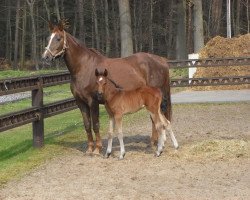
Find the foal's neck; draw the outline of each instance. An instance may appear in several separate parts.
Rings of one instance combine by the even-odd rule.
[[[110,102],[114,97],[115,96],[121,92],[122,91],[121,88],[117,87],[118,86],[113,83],[115,82],[113,82],[109,79],[107,79],[107,83],[105,87],[104,97],[107,102]]]

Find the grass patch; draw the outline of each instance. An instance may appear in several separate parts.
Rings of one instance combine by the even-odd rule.
[[[72,149],[82,149],[83,142],[86,142],[86,136],[85,132],[83,128],[82,118],[79,110],[74,110],[63,114],[62,114],[46,119],[45,120],[45,145],[42,149],[37,149],[33,148],[32,143],[32,129],[31,124],[23,126],[4,132],[0,134],[0,185],[4,184],[8,181],[14,178],[18,178],[27,172],[43,163],[47,160],[57,156],[68,152]],[[105,109],[101,107],[100,111],[101,134],[107,129],[108,119]]]
[[[14,78],[21,77],[31,76],[45,74],[49,74],[59,72],[62,70],[43,70],[33,71],[17,70],[3,70],[5,71],[0,71],[0,79]]]

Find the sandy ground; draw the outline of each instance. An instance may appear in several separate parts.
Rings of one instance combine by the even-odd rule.
[[[72,149],[69,154],[53,159],[30,173],[20,180],[10,182],[0,190],[0,200],[8,200],[34,200],[91,199],[246,199],[250,199],[250,153],[249,149],[250,133],[250,103],[239,104],[193,105],[180,105],[174,107],[174,117],[173,128],[180,147],[177,151],[173,149],[169,138],[167,138],[167,144],[161,157],[157,158],[153,156],[154,152],[148,145],[151,126],[148,116],[132,123],[124,125],[125,143],[127,153],[124,160],[118,162],[117,158],[119,151],[117,140],[114,141],[114,154],[108,159],[95,156],[91,157],[84,154],[85,149]],[[107,145],[107,140],[104,139],[104,149]]]

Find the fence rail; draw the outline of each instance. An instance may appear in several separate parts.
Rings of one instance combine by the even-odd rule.
[[[0,96],[27,91],[32,91],[32,106],[31,108],[3,115],[0,116],[0,132],[14,128],[25,124],[32,123],[33,131],[33,145],[36,147],[41,147],[44,143],[44,119],[58,114],[72,110],[77,108],[76,102],[74,98],[66,99],[52,103],[43,105],[43,88],[46,87],[68,83],[70,82],[70,75],[68,71],[44,75],[27,77],[4,79],[6,80],[0,80]],[[202,78],[190,78],[172,79],[170,83],[171,87],[206,86],[229,85],[250,84],[250,75],[245,76],[220,77]],[[203,59],[168,61],[170,68],[179,68],[202,67],[234,66],[250,66],[250,57],[242,58],[229,58]]]

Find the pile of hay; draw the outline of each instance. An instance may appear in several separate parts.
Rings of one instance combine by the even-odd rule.
[[[236,57],[250,57],[250,34],[246,34],[238,37],[230,38],[226,38],[219,36],[217,36],[210,40],[202,50],[200,51],[199,56],[202,59],[209,58],[213,58]],[[239,76],[250,75],[250,66],[227,66],[225,67],[216,67],[202,68],[198,68],[194,76],[194,77],[198,78],[207,77],[212,77],[235,76]],[[191,88],[197,90],[207,90],[230,89],[250,89],[249,85],[245,84],[246,85],[228,86],[218,86],[196,87]]]
[[[169,153],[171,157],[175,158],[179,158],[190,160],[198,160],[205,159],[220,160],[224,160],[240,158],[249,158],[250,154],[250,145],[249,141],[240,140],[234,139],[230,140],[207,140],[195,143],[196,144],[186,145],[181,147],[178,151],[179,152],[171,152]]]

